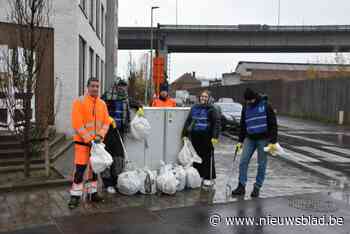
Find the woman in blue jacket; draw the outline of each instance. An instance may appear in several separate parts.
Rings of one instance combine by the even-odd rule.
[[[213,181],[216,177],[214,158],[214,145],[218,144],[218,140],[220,128],[220,118],[216,109],[212,104],[209,104],[209,91],[202,91],[200,97],[200,103],[193,106],[192,107],[189,114],[184,126],[182,134],[182,137],[189,137],[195,149],[198,154],[202,159],[202,164],[194,163],[193,165],[198,171],[203,180],[203,186],[213,186]],[[210,166],[212,167],[210,170]]]

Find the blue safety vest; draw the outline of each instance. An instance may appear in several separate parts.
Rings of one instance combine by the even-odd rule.
[[[194,122],[194,124],[192,130],[195,131],[207,131],[208,129],[209,124],[208,119],[208,110],[209,109],[198,106],[194,106],[192,110],[192,118]]]
[[[245,120],[247,132],[249,134],[259,134],[266,133],[268,129],[267,120],[267,105],[266,101],[260,101],[256,106],[250,107],[249,104],[246,108],[245,115]]]
[[[115,108],[114,117],[113,115],[115,122],[116,120],[117,127],[118,129],[122,129],[121,128],[124,123],[123,124],[124,120],[124,102],[120,100],[116,101],[115,102]]]

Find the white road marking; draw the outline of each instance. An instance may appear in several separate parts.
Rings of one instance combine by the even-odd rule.
[[[294,148],[296,148],[307,152],[312,153],[325,159],[328,161],[337,162],[346,163],[350,163],[350,158],[346,158],[339,156],[335,155],[337,154],[333,154],[326,152],[325,152],[321,150],[306,146],[297,147]]]
[[[342,148],[337,147],[325,146],[321,147],[327,149],[328,149],[333,151],[349,155],[350,157],[350,150]]]
[[[335,144],[320,140],[311,139],[307,137],[298,136],[294,135],[287,134],[282,132],[280,132],[279,135],[285,136],[287,137],[294,138],[306,141],[315,143],[320,144],[332,146],[336,145]]]
[[[306,156],[302,154],[289,150],[285,148],[284,149],[289,155],[285,156],[287,157],[294,160],[294,161],[307,162],[320,162],[319,160],[311,157]]]

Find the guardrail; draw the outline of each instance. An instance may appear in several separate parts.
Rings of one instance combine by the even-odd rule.
[[[159,25],[158,29],[163,30],[196,30],[201,31],[205,30],[214,31],[222,31],[220,30],[229,31],[303,31],[301,32],[308,31],[350,31],[350,25],[309,25],[307,26],[297,25],[275,26],[255,24],[242,24],[240,25]]]

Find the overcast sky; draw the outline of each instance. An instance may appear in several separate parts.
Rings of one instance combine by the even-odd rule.
[[[223,25],[252,24],[262,24],[277,25],[278,19],[278,0],[178,0],[178,24],[187,24],[208,25],[212,24]],[[244,60],[255,61],[300,62],[313,62],[330,60],[335,56],[331,54],[228,54],[186,54],[176,53],[170,55],[171,63],[170,67],[171,71],[170,78],[173,80],[179,77],[182,73],[195,71],[200,76],[211,78],[221,76],[222,73],[233,71],[238,61]],[[308,25],[341,24],[350,24],[349,11],[350,13],[350,0],[280,0],[280,25]],[[158,6],[161,8],[156,10],[154,16],[154,24],[176,24],[176,0],[119,0],[119,26],[150,26],[150,10],[151,6]],[[119,75],[125,76],[127,69],[127,64],[129,55],[129,51],[119,51],[118,71]],[[133,56],[136,60],[144,51],[132,51]]]

